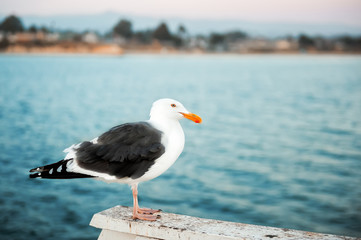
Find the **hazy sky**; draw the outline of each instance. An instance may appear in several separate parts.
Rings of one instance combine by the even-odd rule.
[[[356,25],[361,25],[361,0],[223,0],[219,1],[207,0],[184,0],[180,1],[168,0],[62,0],[58,1],[50,0],[0,0],[0,13],[5,14],[30,15],[77,14],[100,13],[107,11],[113,11],[128,14],[159,17],[201,18],[210,19],[234,19],[250,21],[286,21],[304,23],[338,23]]]

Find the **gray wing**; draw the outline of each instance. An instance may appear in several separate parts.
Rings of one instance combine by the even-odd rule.
[[[118,178],[129,177],[134,179],[142,176],[154,164],[155,160],[161,156],[165,152],[165,148],[161,142],[162,132],[156,129],[146,122],[140,122],[138,123],[130,123],[117,126],[111,129],[100,136],[97,143],[87,142],[82,142],[76,152],[76,158],[79,166],[85,169],[97,172],[107,173]]]

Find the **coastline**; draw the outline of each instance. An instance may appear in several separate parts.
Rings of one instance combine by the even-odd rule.
[[[205,55],[209,56],[232,55],[236,56],[247,55],[361,55],[361,51],[355,50],[318,50],[314,48],[300,49],[277,49],[269,50],[256,49],[230,50],[214,51],[199,47],[191,48],[178,48],[168,45],[164,45],[157,41],[156,41],[149,45],[138,45],[134,44],[126,45],[121,45],[113,43],[87,43],[63,41],[58,43],[36,44],[32,43],[12,44],[9,45],[0,49],[0,54],[19,55],[89,55],[111,55],[115,56],[128,55],[192,55],[196,56]]]
[[[8,51],[0,51],[0,55],[8,55],[17,56],[26,55],[37,56],[35,55],[44,56],[66,56],[71,55],[86,56],[90,55],[97,56],[95,55],[104,56],[112,56],[135,55],[149,55],[170,56],[174,55],[181,56],[256,56],[260,55],[265,56],[269,55],[270,56],[278,55],[289,56],[305,56],[309,55],[328,56],[360,56],[361,52],[351,52],[329,51],[284,51],[262,52],[221,52],[199,51],[190,51],[174,50],[170,51],[144,50],[126,50],[119,47],[110,46],[106,46],[102,48],[92,49],[69,50],[69,49],[63,51],[60,49],[53,50],[36,48],[31,50],[25,49],[18,49],[15,51],[12,50]]]
[[[15,45],[11,45],[1,51],[0,50],[0,54],[22,54],[49,55],[77,54],[81,54],[88,55],[86,54],[103,55],[122,55],[124,51],[121,47],[115,44],[77,44],[65,43],[63,44],[59,44],[44,46],[35,46]]]

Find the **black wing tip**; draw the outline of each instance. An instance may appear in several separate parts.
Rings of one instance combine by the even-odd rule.
[[[41,167],[36,167],[38,168],[34,168],[30,170],[28,171],[30,172],[38,172],[42,170]]]
[[[29,178],[36,178],[41,177],[41,174],[39,173],[35,173],[33,174],[29,174]]]
[[[55,179],[60,179],[81,178],[93,178],[94,176],[84,174],[80,173],[67,171],[67,163],[74,159],[68,159],[66,160],[62,160],[58,162],[51,164],[31,169],[31,170],[28,171],[34,174],[29,174],[29,178],[36,178]],[[60,166],[60,171],[59,169]]]
[[[28,171],[31,172],[41,172],[48,171],[56,165],[57,166],[63,164],[63,163],[74,159],[73,158],[67,159],[60,160],[59,162],[57,162],[51,164],[38,167],[34,168]]]

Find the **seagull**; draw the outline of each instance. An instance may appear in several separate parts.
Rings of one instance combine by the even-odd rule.
[[[179,121],[183,118],[189,119],[196,123],[201,123],[202,119],[198,115],[191,113],[178,101],[166,98],[155,101],[152,106],[150,113],[150,119],[146,121],[122,124],[112,128],[98,137],[90,141],[84,141],[78,144],[74,144],[65,150],[66,155],[64,159],[55,163],[35,168],[30,170],[30,178],[64,179],[81,178],[94,178],[108,182],[114,182],[127,184],[131,186],[133,197],[133,219],[153,221],[157,219],[159,210],[155,210],[147,208],[140,208],[138,204],[138,184],[142,182],[150,180],[157,177],[167,170],[177,159],[183,150],[185,141],[184,133]]]

